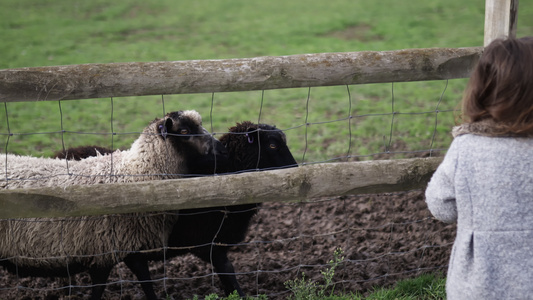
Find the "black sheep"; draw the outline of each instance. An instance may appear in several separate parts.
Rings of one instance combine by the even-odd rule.
[[[113,152],[113,150],[98,146],[79,146],[81,147],[70,148],[64,151],[60,151],[55,153],[53,157],[62,159],[75,160],[80,160],[88,157],[95,156],[99,153],[103,155],[105,154],[109,154]]]
[[[236,279],[234,268],[227,255],[230,246],[242,242],[248,230],[250,222],[261,204],[251,204],[180,210],[178,220],[171,233],[168,244],[169,248],[165,254],[166,259],[187,253],[191,253],[205,261],[212,264],[220,279],[227,296],[236,290],[240,296],[245,296]],[[227,157],[219,153],[216,158],[217,164],[216,173],[224,173],[296,167],[297,163],[293,157],[287,145],[285,134],[274,126],[246,121],[229,128],[229,133],[224,134],[220,140],[227,150]],[[150,279],[147,260],[163,260],[162,253],[132,253],[125,260],[126,264],[140,280],[144,281],[142,285],[148,299],[156,299]],[[194,160],[188,165],[190,174],[213,174],[213,165],[198,165]],[[105,149],[99,149],[100,153],[110,151]]]
[[[236,290],[240,296],[245,296],[236,279],[234,268],[227,255],[230,246],[242,242],[248,230],[251,219],[257,213],[260,203],[230,206],[180,210],[180,215],[169,239],[169,247],[180,247],[179,250],[172,249],[167,252],[170,257],[187,253],[192,253],[207,262],[212,263],[215,270],[218,274],[227,295]],[[285,134],[274,126],[263,124],[256,124],[246,121],[231,127],[228,133],[219,138],[228,151],[228,172],[235,172],[294,167],[298,165],[293,157],[286,143]]]

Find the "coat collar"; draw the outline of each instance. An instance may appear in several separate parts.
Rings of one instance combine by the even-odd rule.
[[[496,122],[490,119],[480,121],[471,123],[465,123],[458,126],[453,127],[452,134],[454,138],[461,135],[467,134],[471,134],[483,136],[496,137],[533,137],[533,134],[523,133],[510,132],[509,127],[502,123]]]

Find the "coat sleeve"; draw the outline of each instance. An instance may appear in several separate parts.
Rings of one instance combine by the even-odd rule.
[[[456,198],[454,180],[457,161],[457,152],[453,141],[452,144],[440,166],[439,166],[428,184],[425,194],[428,208],[434,217],[444,222],[451,223],[457,222],[457,213]]]

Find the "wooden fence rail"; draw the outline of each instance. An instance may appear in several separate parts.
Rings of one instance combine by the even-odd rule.
[[[443,158],[408,159],[314,164],[288,169],[228,175],[221,175],[197,178],[150,181],[134,183],[85,185],[49,188],[0,190],[0,218],[40,217],[90,215],[168,210],[266,202],[290,202],[305,201],[311,198],[373,193],[382,193],[415,189],[424,187]]]
[[[386,82],[397,82],[450,79],[468,77],[483,50],[482,46],[470,48],[443,48],[413,49],[378,52],[374,51],[308,54],[285,56],[219,60],[200,60],[164,62],[90,64],[10,69],[0,70],[0,102],[63,100],[150,95],[225,92],[305,87],[359,84]]]

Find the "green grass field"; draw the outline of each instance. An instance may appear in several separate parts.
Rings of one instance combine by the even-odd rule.
[[[385,0],[379,1],[184,1],[180,4],[173,1],[49,1],[5,0],[0,11],[0,54],[0,69],[68,64],[234,58],[328,52],[396,50],[410,48],[481,46],[483,38],[484,0],[466,3],[460,0],[404,1]],[[455,119],[452,112],[441,112],[436,123],[435,113],[411,114],[439,110],[452,110],[457,108],[466,79],[437,82],[389,83],[349,86],[334,87],[291,89],[230,93],[133,97],[77,101],[8,103],[0,107],[0,150],[26,155],[47,156],[59,148],[87,144],[127,148],[146,124],[166,111],[195,108],[203,115],[205,127],[216,132],[224,132],[237,121],[250,120],[274,124],[287,131],[290,146],[299,162],[323,161],[346,155],[364,156],[389,151],[416,151],[446,148],[450,142],[449,131]],[[520,8],[518,35],[526,35],[533,30],[533,8],[523,3]],[[400,154],[392,157],[414,156],[418,154]],[[397,114],[392,117],[393,104]],[[8,141],[7,132],[14,133]],[[118,135],[109,135],[112,129]]]

